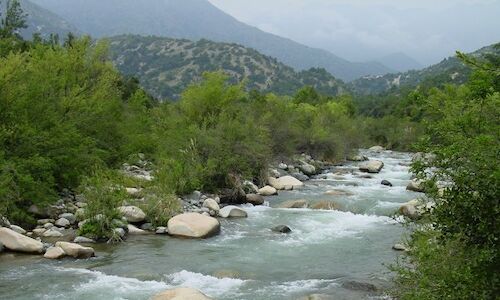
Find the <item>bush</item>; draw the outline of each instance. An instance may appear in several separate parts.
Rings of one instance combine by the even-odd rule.
[[[83,227],[79,229],[79,234],[98,239],[103,238],[117,238],[114,231],[116,224],[115,219],[121,220],[121,215],[117,209],[122,203],[127,196],[126,191],[121,186],[116,183],[120,182],[118,173],[112,171],[97,169],[92,176],[84,179],[81,187],[81,191],[86,200],[87,205],[84,209],[85,211],[84,216],[87,221]]]

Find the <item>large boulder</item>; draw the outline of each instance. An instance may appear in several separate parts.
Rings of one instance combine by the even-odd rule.
[[[122,206],[117,209],[123,214],[123,215],[127,220],[128,222],[135,223],[142,222],[146,219],[146,214],[139,208],[135,206]]]
[[[167,225],[168,231],[171,235],[176,236],[190,238],[204,238],[212,236],[218,234],[220,230],[220,224],[218,220],[212,217],[206,216],[196,213],[184,213],[174,217],[169,220]]]
[[[374,173],[378,173],[380,172],[384,165],[385,164],[381,161],[375,160],[370,160],[372,161],[367,161],[361,164],[360,163],[359,170],[363,172]]]
[[[305,174],[311,176],[309,175],[314,175],[316,174],[316,170],[315,166],[312,165],[306,162],[302,161],[301,160],[299,167],[298,167],[300,171],[301,171]]]
[[[230,206],[232,205],[224,207],[219,211],[219,216],[223,218],[233,218],[246,217],[248,216],[246,211],[236,206]]]
[[[24,252],[29,253],[43,253],[44,248],[42,243],[36,240],[18,233],[8,228],[0,227],[0,242],[8,249],[12,251]]]
[[[381,146],[377,145],[377,146],[370,147],[369,150],[375,152],[381,152],[385,150],[385,148]]]
[[[150,299],[154,300],[213,300],[209,297],[195,289],[182,287],[181,288],[177,288],[164,291],[159,293],[155,295]]]
[[[62,258],[67,255],[66,254],[62,248],[58,247],[52,247],[48,248],[44,255],[45,258],[52,259],[58,259]]]
[[[73,243],[68,242],[64,242],[58,241],[60,242],[56,242],[55,246],[58,247],[62,248],[66,255],[71,256],[75,258],[89,258],[95,256],[94,249],[90,247],[86,247]]]
[[[424,192],[425,190],[424,181],[416,179],[415,179],[411,181],[410,181],[406,188],[407,190],[417,192]]]
[[[308,206],[308,201],[304,200],[289,200],[282,203],[277,207],[282,208],[307,208]]]
[[[247,194],[246,196],[247,202],[252,204],[255,205],[261,205],[263,204],[265,199],[264,198],[262,195],[256,194]]]
[[[269,184],[273,187],[278,190],[291,190],[302,187],[305,184],[292,176],[284,176],[282,177],[276,178],[270,177],[268,178]]]
[[[259,188],[258,194],[262,195],[263,196],[270,196],[278,194],[277,193],[277,191],[274,187],[267,185],[260,189]]]

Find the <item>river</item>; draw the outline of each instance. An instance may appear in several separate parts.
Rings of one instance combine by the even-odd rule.
[[[404,237],[404,228],[390,217],[401,204],[419,196],[405,189],[412,175],[408,173],[411,154],[387,151],[380,153],[362,151],[368,158],[382,160],[385,166],[379,174],[373,174],[373,179],[362,178],[354,163],[336,168],[322,179],[308,181],[303,189],[281,193],[277,196],[266,198],[268,206],[244,206],[249,218],[221,220],[222,230],[220,235],[206,240],[186,240],[154,235],[129,237],[126,242],[115,245],[96,245],[97,257],[89,260],[73,260],[49,261],[42,257],[8,253],[0,256],[0,299],[147,299],[155,293],[172,287],[185,286],[196,288],[208,295],[220,300],[237,299],[295,299],[312,294],[327,294],[336,299],[366,299],[377,297],[365,292],[346,288],[343,283],[353,281],[373,284],[380,288],[388,287],[391,275],[384,264],[392,264],[399,253],[390,248]],[[289,199],[306,199],[310,201],[335,200],[345,211],[322,211],[307,209],[288,209],[272,208]],[[288,225],[293,231],[289,234],[276,234],[269,229],[280,224]],[[336,189],[351,192],[352,195],[328,195],[324,193]],[[381,185],[382,178],[388,180],[395,186],[391,187]]]

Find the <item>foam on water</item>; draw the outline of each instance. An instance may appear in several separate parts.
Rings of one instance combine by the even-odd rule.
[[[184,270],[179,272],[165,276],[167,283],[168,283],[174,286],[182,286],[196,288],[213,297],[233,295],[235,296],[239,294],[238,291],[241,286],[245,284],[248,280],[235,279],[231,278],[220,278]]]

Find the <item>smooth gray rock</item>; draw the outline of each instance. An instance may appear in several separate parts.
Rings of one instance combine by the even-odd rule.
[[[94,240],[86,237],[81,236],[77,236],[74,240],[73,242],[76,243],[80,244],[80,243],[84,244],[97,243]]]

